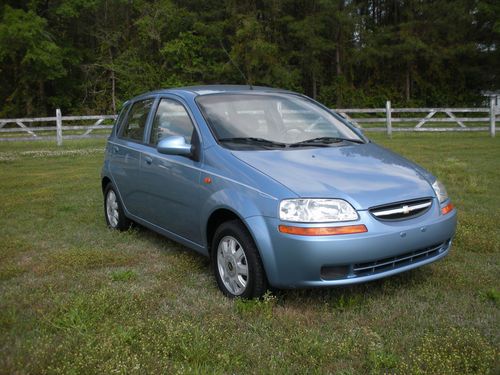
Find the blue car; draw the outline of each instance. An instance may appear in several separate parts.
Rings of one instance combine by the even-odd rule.
[[[108,140],[102,174],[105,218],[110,229],[127,230],[133,221],[211,258],[218,287],[228,297],[252,298],[261,296],[268,288],[326,287],[366,282],[410,270],[443,258],[449,251],[456,228],[456,212],[443,185],[429,172],[412,162],[373,143],[341,116],[304,95],[272,88],[244,86],[202,86],[154,91],[135,97],[125,103]]]

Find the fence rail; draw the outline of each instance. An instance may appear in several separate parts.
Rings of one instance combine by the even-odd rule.
[[[386,132],[390,137],[393,131],[398,132],[458,132],[489,131],[491,136],[494,137],[496,132],[496,122],[500,113],[500,108],[496,107],[493,98],[490,102],[490,107],[478,108],[391,108],[391,102],[387,101],[385,108],[362,109],[336,109],[337,112],[350,121],[356,126],[366,131],[371,131]],[[374,127],[373,124],[383,124],[385,127]],[[416,114],[426,114],[422,116],[416,117]],[[483,114],[481,117],[477,114]],[[401,124],[407,127],[399,126]],[[450,124],[453,126],[445,126]]]
[[[352,108],[340,109],[334,109],[352,123],[365,131],[384,132],[391,136],[393,132],[460,132],[489,131],[491,136],[495,138],[497,118],[500,114],[500,108],[496,107],[492,98],[489,108],[392,108],[389,100],[384,108],[356,109]],[[57,108],[55,117],[0,119],[0,141],[21,141],[56,140],[58,145],[61,145],[64,139],[105,138],[109,134],[102,131],[112,129],[112,124],[105,124],[115,119],[117,115],[67,116],[62,116],[61,111]],[[78,125],[67,125],[63,123],[79,121]],[[56,135],[42,135],[54,131]],[[372,124],[383,124],[383,127],[377,127]],[[37,122],[45,125],[35,126]],[[43,123],[55,123],[48,126]],[[476,114],[485,114],[480,117]],[[400,123],[407,126],[399,126]],[[452,124],[453,126],[442,126]],[[81,122],[88,122],[82,125]],[[425,114],[419,116],[415,114]]]
[[[55,117],[24,118],[10,119],[0,119],[0,135],[6,134],[7,136],[0,137],[0,141],[27,141],[50,140],[56,140],[58,145],[62,145],[63,139],[105,138],[109,133],[101,134],[92,133],[96,130],[110,130],[113,125],[108,123],[114,121],[117,115],[100,115],[78,116],[62,116],[61,111],[57,108]],[[55,132],[55,135],[45,135],[37,134],[37,132],[48,133]],[[77,122],[81,122],[74,125],[63,125],[67,122]],[[48,125],[45,123],[52,123],[55,125]],[[42,126],[34,124],[44,124]],[[62,134],[66,131],[65,135]]]

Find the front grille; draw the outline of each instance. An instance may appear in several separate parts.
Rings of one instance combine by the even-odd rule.
[[[386,271],[422,261],[436,256],[443,252],[446,247],[447,242],[445,242],[426,248],[407,253],[393,257],[378,260],[370,262],[354,264],[353,267],[353,273],[356,277],[365,276]]]
[[[428,211],[432,204],[432,199],[430,198],[401,202],[380,206],[374,207],[369,210],[372,215],[379,220],[391,221],[400,220],[404,220],[416,217],[421,215]]]
[[[431,259],[443,253],[448,247],[451,241],[449,240],[442,243],[414,251],[387,258],[379,259],[374,261],[341,266],[323,266],[321,269],[321,277],[325,280],[334,280],[367,276],[392,270],[412,264],[416,264],[425,260]]]

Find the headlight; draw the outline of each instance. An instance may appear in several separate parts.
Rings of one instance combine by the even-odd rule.
[[[445,186],[438,180],[436,180],[432,185],[432,187],[434,190],[438,198],[440,203],[442,203],[448,199],[448,195]]]
[[[358,214],[350,204],[343,200],[339,199],[290,199],[281,201],[279,211],[279,216],[281,220],[299,222],[331,222],[350,221],[358,219]]]

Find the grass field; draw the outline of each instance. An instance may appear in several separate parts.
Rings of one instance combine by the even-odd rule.
[[[381,135],[373,135],[374,140],[418,162],[438,176],[445,184],[459,212],[459,227],[451,253],[442,261],[392,278],[353,287],[272,292],[259,301],[227,300],[218,290],[206,259],[148,230],[137,227],[125,233],[110,231],[105,227],[99,178],[105,141],[68,141],[60,149],[51,143],[0,143],[0,373],[327,373],[350,374],[366,373],[471,374],[499,373],[500,315],[500,137],[491,140],[486,134],[398,134],[391,140]]]

